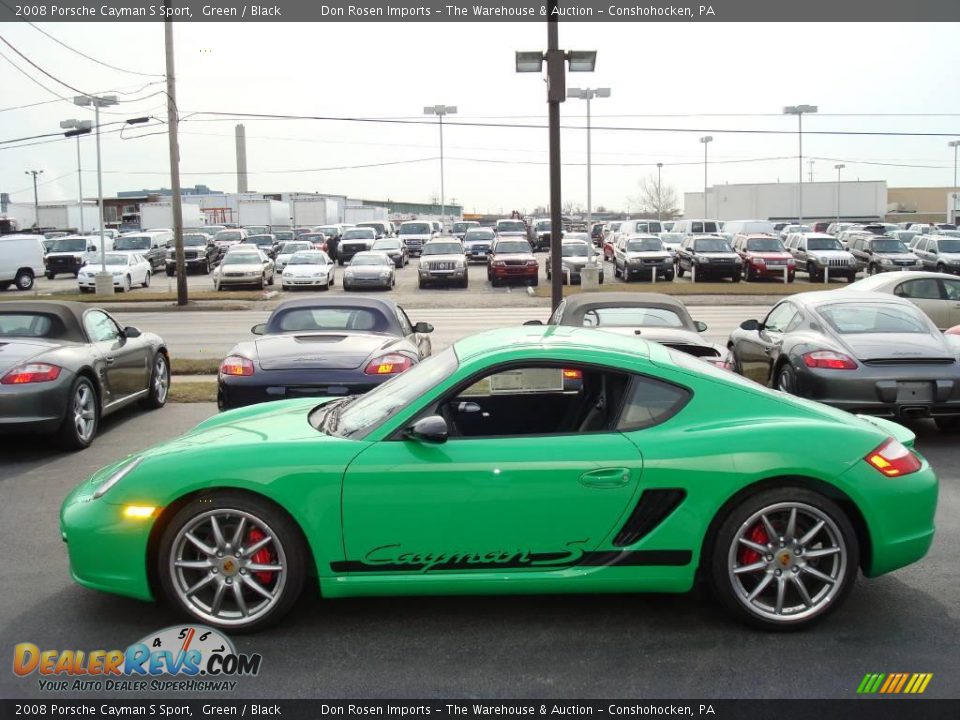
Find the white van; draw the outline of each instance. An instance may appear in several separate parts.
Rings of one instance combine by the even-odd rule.
[[[44,273],[44,250],[42,242],[42,236],[30,234],[0,235],[0,290],[6,290],[12,283],[20,290],[29,290],[33,287],[35,277]]]
[[[48,279],[53,279],[57,274],[69,273],[77,278],[80,269],[84,264],[95,261],[99,256],[99,236],[70,235],[65,237],[58,238],[44,259],[45,265],[45,274]],[[113,251],[113,241],[111,237],[104,236],[105,252]]]
[[[613,243],[618,242],[621,238],[630,237],[634,235],[645,234],[659,235],[660,233],[665,231],[662,222],[655,219],[633,219],[620,222],[619,228],[614,234]]]
[[[708,234],[719,234],[721,231],[720,223],[716,220],[702,219],[682,219],[674,222],[671,232],[676,233],[680,233],[685,236],[691,235]]]
[[[731,220],[725,222],[723,226],[723,233],[732,237],[740,233],[751,234],[763,234],[778,235],[774,228],[773,223],[762,220]]]

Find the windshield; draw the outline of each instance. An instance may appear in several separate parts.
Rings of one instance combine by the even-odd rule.
[[[223,265],[257,264],[258,265],[263,263],[259,255],[249,252],[236,252],[226,254],[222,262]]]
[[[339,229],[334,226],[322,226],[315,229],[315,231],[330,236],[334,236],[339,234]]]
[[[364,395],[349,398],[319,408],[312,413],[309,419],[312,426],[324,433],[346,438],[356,436],[370,431],[450,377],[458,367],[458,360],[451,346],[440,353],[431,356]]]
[[[469,230],[465,235],[464,242],[482,241],[486,241],[488,242],[493,240],[495,236],[495,232],[488,230]]]
[[[400,241],[393,239],[381,239],[374,243],[372,250],[398,250],[402,247]]]
[[[529,244],[525,241],[504,241],[496,244],[495,248],[494,248],[497,253],[529,253],[531,249]]]
[[[314,243],[321,243],[326,240],[326,236],[321,233],[319,234],[306,233],[300,236],[300,241],[307,241],[311,243],[311,245]]]
[[[663,247],[661,241],[657,239],[650,238],[648,239],[642,239],[628,240],[626,244],[626,250],[629,252],[651,252],[662,251]]]
[[[258,246],[272,246],[274,242],[272,235],[257,235],[255,236],[249,236],[244,242],[248,244],[254,244]]]
[[[910,306],[882,303],[868,303],[851,302],[822,305],[817,309],[819,313],[838,334],[892,333],[930,334],[929,326],[919,311]]]
[[[110,254],[105,254],[105,265],[128,265],[128,256],[124,254],[119,254],[114,253]]]
[[[284,242],[292,240],[296,237],[295,233],[292,231],[278,231],[273,234],[277,241]]]
[[[960,238],[960,230],[943,230],[938,233],[941,235],[956,238]],[[946,251],[949,252],[954,252],[952,251]]]
[[[879,253],[904,253],[908,252],[907,248],[899,239],[877,239],[873,241],[872,246],[873,251]]]
[[[151,246],[151,238],[148,236],[134,236],[132,237],[121,237],[116,239],[114,245],[114,250],[149,250]]]
[[[525,225],[520,221],[505,221],[503,222],[498,222],[497,226],[498,232],[525,232]]]
[[[535,224],[535,231],[538,232],[549,231],[551,225],[550,221],[541,221]],[[503,227],[503,225],[500,226]]]
[[[251,235],[263,234],[267,231],[267,226],[245,226],[244,229]]]
[[[459,243],[447,242],[449,243],[429,243],[423,246],[422,253],[424,256],[429,255],[459,254],[463,254],[463,250]]]
[[[452,233],[464,233],[471,227],[476,223],[469,222],[457,222],[452,225]]]
[[[662,232],[662,226],[660,222],[651,222],[647,223],[637,223],[637,232],[641,232],[656,233]]]
[[[201,234],[191,234],[183,236],[183,242],[184,246],[192,247],[205,246],[208,242],[208,236]],[[123,249],[121,248],[115,248],[116,249]]]
[[[283,245],[279,254],[292,254],[298,251],[312,249],[312,244],[308,242],[288,242]]]
[[[563,257],[591,257],[590,246],[583,243],[571,243],[569,244],[563,244],[561,249]]]
[[[649,307],[608,307],[588,310],[583,316],[583,325],[587,327],[654,327],[683,328],[683,322],[678,314],[669,309]]]
[[[834,238],[808,238],[807,247],[809,251],[841,250],[843,249],[839,241]]]
[[[785,233],[804,232],[810,232],[813,230],[811,228],[805,225],[788,225],[784,230]]]
[[[327,264],[326,256],[318,252],[300,252],[292,255],[287,264],[288,265],[323,265]]]
[[[775,238],[758,238],[756,239],[748,239],[746,247],[747,251],[760,252],[782,252],[784,249],[781,242]]]
[[[83,252],[86,248],[86,239],[61,239],[56,240],[51,252]]]
[[[295,332],[354,331],[385,332],[389,330],[389,319],[380,311],[374,308],[351,306],[340,306],[336,307],[301,307],[287,310],[270,319],[268,333]]]
[[[721,238],[703,238],[695,241],[694,249],[699,252],[732,252],[732,251],[727,241]]]
[[[410,234],[430,234],[432,231],[432,227],[427,223],[410,223],[408,224],[402,224],[399,230],[399,235]]]
[[[242,239],[241,233],[237,231],[220,231],[215,236],[215,240],[220,241],[224,241],[229,242],[234,241],[238,241]]]
[[[371,239],[375,239],[375,231],[370,228],[358,228],[356,229],[347,230],[342,237],[343,240],[353,240],[360,239],[364,240]]]
[[[358,266],[383,265],[391,262],[387,257],[381,254],[359,254],[354,257],[350,263],[350,266]]]

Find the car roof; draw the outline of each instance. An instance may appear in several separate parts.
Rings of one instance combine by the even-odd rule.
[[[298,299],[285,301],[275,308],[271,314],[291,309],[301,308],[320,307],[324,308],[329,307],[337,308],[342,307],[360,307],[383,310],[385,312],[393,312],[397,306],[394,301],[386,299],[368,297],[352,296],[350,297],[327,297]]]
[[[563,326],[522,326],[493,330],[470,336],[455,343],[454,349],[461,362],[470,360],[505,349],[518,350],[541,349],[545,351],[567,349],[587,352],[600,350],[648,359],[651,353],[651,344],[640,338],[609,333],[586,328]]]
[[[649,233],[636,233],[628,236],[627,238],[628,240],[639,239],[647,239],[660,240],[660,237],[658,235]]]
[[[786,298],[801,305],[814,308],[820,305],[836,302],[849,302],[860,303],[873,301],[878,302],[895,303],[912,307],[917,307],[908,300],[886,293],[863,290],[852,290],[848,287],[840,289],[804,292],[795,294]],[[921,274],[910,272],[909,277]]]
[[[666,294],[649,292],[625,293],[617,292],[594,292],[567,297],[563,317],[575,318],[575,325],[581,325],[584,313],[594,309],[614,307],[647,307],[665,309],[675,312],[684,322],[685,329],[695,330],[693,322],[685,305],[679,300]]]
[[[86,343],[87,339],[82,327],[82,315],[89,309],[100,309],[90,304],[77,302],[31,301],[11,301],[0,304],[0,314],[14,314],[19,313],[52,315],[59,319],[63,326],[63,330],[56,339]]]

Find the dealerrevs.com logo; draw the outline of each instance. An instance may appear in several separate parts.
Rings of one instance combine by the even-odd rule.
[[[170,626],[147,636],[123,650],[116,649],[108,650],[40,649],[35,643],[23,642],[14,646],[13,673],[24,678],[37,675],[40,691],[118,691],[122,692],[161,691],[227,691],[236,689],[239,676],[255,676],[260,672],[262,655],[238,653],[232,641],[218,630],[198,625]]]

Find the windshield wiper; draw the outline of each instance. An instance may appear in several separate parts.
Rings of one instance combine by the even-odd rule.
[[[317,429],[326,434],[333,434],[339,424],[340,416],[343,408],[359,396],[353,395],[333,401],[326,406],[326,411]]]

